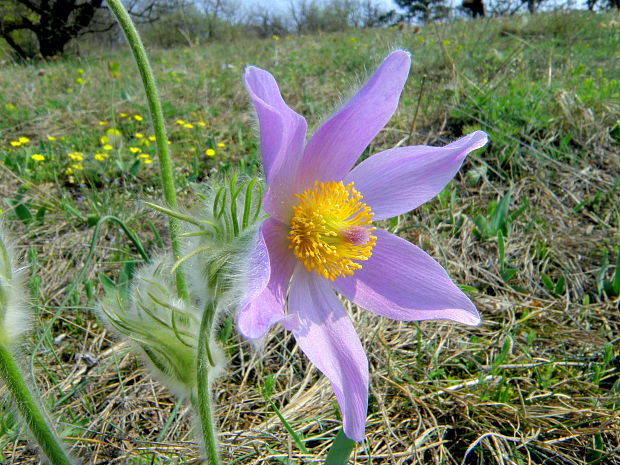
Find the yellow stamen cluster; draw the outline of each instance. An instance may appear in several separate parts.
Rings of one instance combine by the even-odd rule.
[[[375,230],[371,222],[373,214],[370,208],[361,201],[362,195],[353,188],[353,183],[345,185],[341,182],[315,182],[313,187],[296,196],[300,203],[294,208],[288,237],[295,256],[302,262],[308,271],[314,271],[326,279],[334,280],[338,277],[350,276],[363,266],[357,262],[367,260],[371,255],[376,239],[370,232]]]

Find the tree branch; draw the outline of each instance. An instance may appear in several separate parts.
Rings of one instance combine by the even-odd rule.
[[[7,43],[16,53],[20,59],[25,59],[29,58],[28,55],[19,44],[16,43],[10,35],[9,33],[5,33],[3,32],[1,36]]]

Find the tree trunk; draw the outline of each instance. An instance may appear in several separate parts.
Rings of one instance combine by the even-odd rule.
[[[37,33],[37,37],[39,42],[39,50],[43,58],[46,59],[53,57],[62,55],[64,53],[64,49],[67,43],[71,40],[71,36],[60,34],[45,30]]]
[[[485,16],[484,5],[483,0],[464,0],[462,5],[465,9],[469,10],[470,14],[475,18],[479,16],[484,17]]]

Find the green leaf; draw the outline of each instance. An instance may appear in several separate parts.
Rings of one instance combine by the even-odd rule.
[[[349,458],[355,446],[355,442],[347,437],[342,429],[341,429],[336,436],[328,454],[324,465],[345,465],[349,462]]]
[[[92,227],[96,225],[100,219],[100,217],[99,215],[91,214],[87,216],[87,225],[88,227]]]
[[[611,285],[615,295],[616,296],[620,295],[620,248],[619,248],[617,253],[616,262],[616,267],[613,280]]]
[[[98,274],[99,280],[106,294],[111,293],[115,290],[116,286],[115,282],[106,275],[104,273],[100,273]]]
[[[131,166],[129,169],[129,173],[133,176],[135,176],[137,175],[140,168],[140,161],[136,160]]]
[[[501,271],[501,275],[502,279],[506,282],[508,281],[516,274],[517,270],[516,269],[512,269],[508,268]]]
[[[493,212],[491,219],[490,225],[491,231],[495,232],[506,227],[506,219],[508,214],[508,210],[512,194],[510,189],[507,194],[499,201]],[[509,231],[505,230],[503,231],[506,233]]]
[[[17,217],[25,224],[27,224],[31,222],[33,218],[32,214],[30,212],[29,208],[25,205],[21,203],[19,204],[18,204],[14,207],[14,211]]]
[[[43,223],[47,208],[44,205],[37,210],[36,217],[36,219],[37,223],[41,224]]]
[[[498,249],[500,265],[500,269],[503,271],[504,270],[505,262],[505,247],[502,230],[498,230],[497,233]]]
[[[554,291],[554,285],[551,279],[546,275],[542,275],[541,278],[541,280],[543,284],[547,291],[552,292]]]

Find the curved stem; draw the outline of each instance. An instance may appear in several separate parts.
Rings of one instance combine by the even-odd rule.
[[[44,415],[25,382],[21,372],[6,344],[0,343],[0,376],[13,397],[22,418],[25,422],[36,440],[42,451],[52,465],[70,465],[73,463],[63,448],[47,422]]]
[[[192,404],[199,417],[205,450],[206,463],[210,465],[220,465],[221,463],[218,451],[216,434],[211,404],[211,397],[209,375],[209,369],[213,367],[213,362],[209,348],[209,342],[215,310],[215,299],[212,299],[205,309],[202,316],[198,342],[197,359],[197,395],[192,397]]]
[[[141,76],[147,99],[156,139],[162,185],[165,201],[172,210],[177,208],[176,194],[174,185],[171,161],[165,127],[163,113],[156,86],[154,76],[145,51],[144,46],[130,17],[120,0],[107,0],[108,5],[114,14],[125,35],[133,54]],[[179,223],[177,219],[169,217],[169,226],[172,249],[175,261],[181,259],[181,245],[179,237]],[[180,267],[176,272],[176,279],[177,291],[180,297],[187,301],[188,297],[187,282],[183,271]]]

